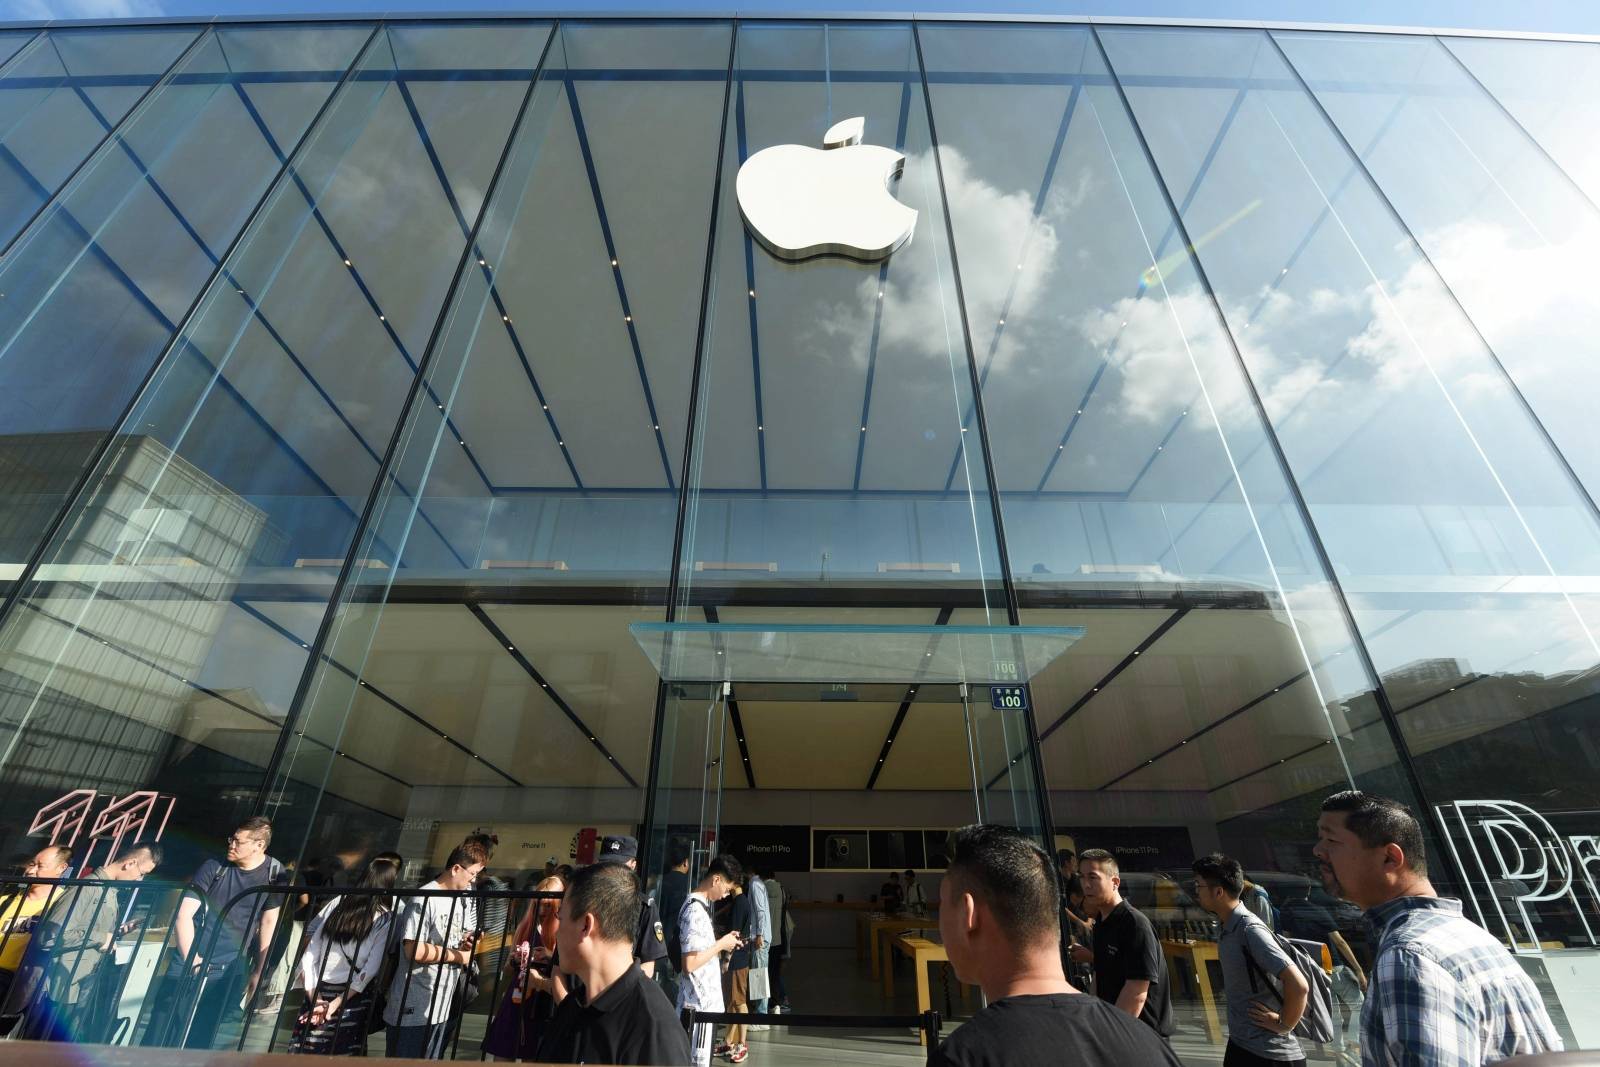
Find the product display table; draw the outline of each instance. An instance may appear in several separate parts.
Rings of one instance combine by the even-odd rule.
[[[931,962],[949,967],[948,956],[943,945],[936,941],[903,933],[892,941],[894,950],[912,959],[915,976],[918,1014],[925,1012],[931,1009],[931,993],[928,975],[928,966]],[[884,989],[887,996],[893,997],[893,960],[891,956],[884,969]],[[968,987],[956,980],[964,1008],[969,1004]],[[925,1037],[919,1037],[919,1041],[925,1041]]]
[[[1208,1037],[1213,1043],[1220,1044],[1223,1039],[1208,963],[1219,960],[1217,943],[1212,941],[1185,941],[1163,940],[1161,944],[1168,968],[1171,992],[1183,987],[1176,978],[1180,968],[1187,968],[1187,973],[1192,975],[1201,1003]]]

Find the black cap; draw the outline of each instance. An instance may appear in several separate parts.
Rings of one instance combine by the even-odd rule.
[[[603,838],[596,863],[625,863],[629,860],[637,860],[638,843],[635,837],[624,835],[616,835]]]

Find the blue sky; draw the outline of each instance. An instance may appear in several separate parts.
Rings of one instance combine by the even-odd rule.
[[[446,0],[0,0],[0,19],[109,18],[143,15],[214,15],[436,11],[515,11],[584,10],[659,12],[711,11],[778,12],[797,10],[967,12],[1070,15],[1075,14],[1222,18],[1545,31],[1600,34],[1600,4],[1593,0],[1275,0],[929,0],[873,2],[854,0],[605,0],[599,3],[571,0],[474,0],[453,4]]]

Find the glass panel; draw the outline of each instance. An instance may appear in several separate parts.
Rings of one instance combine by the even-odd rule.
[[[1553,439],[1592,495],[1600,489],[1600,431],[1584,398],[1600,391],[1600,311],[1585,280],[1592,249],[1600,242],[1600,211],[1434,38],[1343,34],[1280,34],[1278,42],[1395,209]],[[1398,309],[1427,328],[1438,283],[1423,269],[1424,279],[1402,277],[1392,297]],[[1534,475],[1515,468],[1519,482]]]
[[[0,31],[0,65],[10,61],[21,52],[25,45],[34,40],[39,34],[32,30]]]
[[[1311,512],[1433,802],[1487,789],[1549,788],[1548,762],[1524,775],[1508,769],[1508,753],[1542,732],[1526,719],[1592,695],[1597,658],[1593,587],[1600,537],[1592,512],[1521,404],[1501,368],[1418,247],[1264,32],[1118,30],[1101,34],[1163,175],[1177,196],[1190,234]],[[1414,175],[1429,173],[1409,153],[1430,151],[1427,121],[1454,105],[1435,95],[1422,104],[1402,98],[1396,123],[1415,106],[1413,134],[1400,134]],[[1570,944],[1583,927],[1570,908],[1551,922],[1550,939]],[[1484,880],[1440,861],[1434,873],[1461,886]],[[1384,81],[1403,84],[1413,71],[1391,58]],[[1366,112],[1358,145],[1370,144],[1382,120]],[[1468,778],[1461,772],[1475,758],[1494,760],[1493,771]],[[1349,119],[1359,106],[1360,80],[1338,106]],[[1575,790],[1555,803],[1593,804],[1589,790]]]
[[[1059,847],[1112,849],[1122,862],[1129,896],[1168,937],[1183,940],[1209,933],[1207,919],[1179,889],[1193,855],[1224,847],[1261,880],[1295,893],[1315,886],[1311,827],[1320,797],[1351,784],[1409,795],[1368,678],[1241,368],[1091,32],[1075,27],[948,26],[922,32],[1009,550],[1025,625],[1081,625],[1085,637],[1032,680],[1031,692]],[[1177,994],[1178,1019],[1204,1023],[1192,977]],[[1208,1030],[1179,1025],[1180,1046]],[[1027,752],[1025,736],[1009,750],[1010,763]],[[1192,199],[1197,181],[1174,188],[1179,198]]]
[[[901,626],[777,624],[635,623],[628,628],[665,681],[706,681],[729,679],[762,682],[916,683],[979,684],[1028,682],[1083,636],[1082,628],[951,626]]]
[[[8,247],[24,226],[178,58],[197,35],[193,28],[64,30],[45,32],[0,73],[0,198],[0,248]],[[0,35],[0,53],[7,49],[7,41]]]
[[[715,256],[714,301],[707,332],[681,578],[683,614],[745,592],[770,605],[794,604],[801,590],[822,592],[833,607],[863,601],[866,585],[924,591],[920,595],[1002,611],[992,517],[977,441],[968,439],[969,376],[911,32],[904,26],[744,25],[741,31]],[[816,145],[832,123],[857,115],[865,117],[866,143],[893,146],[907,157],[895,194],[919,213],[912,241],[880,266],[831,256],[793,264],[768,253],[747,233],[732,189],[742,161],[772,144]]]
[[[491,826],[506,839],[531,833],[567,861],[577,821],[605,832],[637,834],[644,806],[659,678],[629,636],[629,623],[664,617],[686,417],[702,275],[682,265],[704,255],[732,31],[726,22],[652,26],[565,24],[557,31],[503,167],[489,197],[487,213],[432,349],[428,371],[401,433],[392,476],[385,481],[326,642],[327,657],[300,706],[278,779],[285,799],[307,786],[322,792],[321,805],[274,805],[282,830],[314,856],[326,856],[354,840],[416,856],[446,851],[466,828]],[[497,878],[523,879],[551,853],[542,846],[504,852],[491,864]],[[370,788],[375,769],[394,776],[380,793]]]
[[[1595,141],[1585,103],[1600,89],[1600,43],[1459,38],[1441,38],[1447,48],[1595,203],[1600,203],[1600,145]]]
[[[212,284],[141,396],[0,633],[5,666],[8,803],[35,808],[68,785],[117,791],[149,787],[174,794],[167,869],[183,873],[227,834],[236,817],[253,809],[340,565],[351,549],[356,527],[463,251],[470,220],[509,136],[550,28],[545,23],[459,26],[239,30],[241,53],[230,30],[216,39],[234,62],[265,61],[296,38],[317,58],[342,38],[347,63],[366,40],[360,61]],[[270,92],[249,101],[263,121],[227,129],[230,154],[274,165],[284,141],[266,132],[309,100],[308,83],[327,94],[348,69],[314,66],[327,77],[261,81],[292,86],[293,100]],[[325,807],[390,812],[404,768],[371,766]],[[87,743],[66,750],[40,748],[38,741],[78,720]],[[279,802],[304,812],[317,795],[296,782],[286,786]],[[137,761],[116,755],[125,734],[149,754]],[[230,77],[218,86],[235,109],[245,106]],[[299,842],[281,835],[273,848],[291,859]]]
[[[101,446],[227,249],[371,30],[333,24],[314,27],[239,27],[209,31],[174,74],[114,136],[0,262],[0,455],[0,588],[16,580],[96,450]],[[114,555],[106,533],[92,538],[104,559]],[[171,45],[166,36],[132,38]]]

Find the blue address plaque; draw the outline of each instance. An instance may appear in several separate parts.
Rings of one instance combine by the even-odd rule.
[[[997,710],[1024,710],[1028,708],[1027,686],[990,686],[991,706]]]

